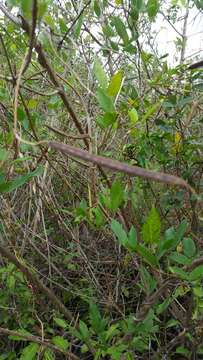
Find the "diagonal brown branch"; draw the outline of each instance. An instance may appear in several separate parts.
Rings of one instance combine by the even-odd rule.
[[[140,167],[136,166],[132,166],[106,157],[94,155],[88,152],[69,145],[51,141],[48,143],[49,147],[56,150],[64,153],[68,155],[74,156],[90,162],[116,171],[125,173],[131,176],[136,176],[147,179],[167,184],[174,185],[182,187],[186,189],[191,193],[195,194],[194,189],[184,180],[176,176],[160,172],[156,172],[151,170],[144,169]]]

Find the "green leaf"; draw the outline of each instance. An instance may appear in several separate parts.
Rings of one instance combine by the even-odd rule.
[[[112,99],[108,96],[106,94],[102,89],[98,89],[97,92],[97,99],[99,103],[101,108],[106,112],[111,112],[111,113],[115,111],[114,105]]]
[[[99,59],[97,58],[96,57],[94,64],[93,71],[98,82],[101,87],[101,88],[105,90],[107,86],[108,82],[108,78],[105,72]]]
[[[180,253],[176,252],[172,253],[169,257],[169,259],[179,264],[183,265],[187,265],[191,263],[191,261],[184,255]]]
[[[111,26],[107,23],[104,25],[103,24],[102,30],[104,34],[107,38],[110,38],[115,36],[115,34]]]
[[[23,185],[27,182],[32,178],[36,176],[38,176],[43,173],[43,168],[44,167],[40,166],[35,170],[34,171],[22,176],[20,176],[11,181],[0,183],[0,193],[8,193],[18,188]]]
[[[111,125],[115,124],[117,117],[117,113],[115,112],[111,113],[107,112],[104,115],[104,116],[97,117],[96,120],[97,124],[102,128],[104,129],[110,126]]]
[[[165,311],[168,307],[170,304],[172,300],[169,296],[168,298],[165,299],[162,303],[158,305],[156,309],[156,313],[159,315]]]
[[[5,150],[7,149],[0,148],[0,162],[2,162],[6,161],[9,155],[9,151]]]
[[[138,114],[135,108],[132,108],[132,109],[128,111],[128,114],[130,118],[131,124],[134,125],[137,123],[138,119]]]
[[[80,332],[84,340],[89,339],[90,336],[88,328],[86,324],[81,320],[80,321],[79,326]]]
[[[156,281],[151,275],[146,268],[147,267],[141,266],[140,267],[139,271],[141,276],[142,284],[144,290],[147,294],[148,296],[156,287]]]
[[[106,324],[107,323],[105,319],[102,318],[98,308],[96,304],[94,303],[90,303],[90,312],[89,310],[90,318],[90,322],[96,334],[102,333],[105,330]]]
[[[188,279],[188,275],[187,272],[186,272],[182,269],[178,267],[174,267],[176,266],[172,267],[170,265],[169,270],[170,271],[174,274],[178,275],[181,279],[187,280]]]
[[[192,281],[199,280],[203,278],[203,265],[200,265],[198,266],[193,270],[190,272],[189,277],[189,281]]]
[[[147,262],[149,265],[154,266],[158,266],[158,262],[155,256],[145,247],[143,245],[137,244],[136,250],[146,263]]]
[[[129,250],[135,251],[137,247],[137,234],[135,229],[134,226],[131,226],[131,228],[128,234],[128,241],[127,246]]]
[[[111,228],[114,233],[116,236],[120,244],[124,246],[125,247],[128,242],[128,238],[127,234],[123,228],[123,227],[117,220],[113,219],[111,223]]]
[[[79,18],[76,24],[74,34],[75,34],[75,38],[78,39],[80,35],[82,24],[83,24],[84,14],[82,14]]]
[[[65,351],[68,349],[69,345],[69,343],[67,339],[65,339],[61,336],[56,336],[52,338],[52,343],[58,347],[59,348]]]
[[[23,349],[22,354],[20,358],[20,360],[35,360],[36,358],[36,356],[40,347],[38,344],[34,343],[31,343]]]
[[[173,228],[168,229],[165,233],[165,237],[164,238],[159,244],[158,252],[159,254],[159,258],[160,258],[168,251],[173,249],[179,244],[183,237],[187,227],[187,222],[185,221],[183,221],[179,226],[177,230],[175,232],[175,229]]]
[[[191,238],[184,238],[182,242],[183,244],[184,253],[187,257],[191,258],[192,257],[196,254],[196,246],[194,242]]]
[[[108,95],[113,97],[117,95],[121,87],[122,83],[122,77],[123,79],[122,71],[119,71],[113,75],[111,79],[108,87],[107,92]]]
[[[148,0],[147,5],[147,11],[149,18],[153,19],[157,14],[159,10],[160,5],[158,0]]]
[[[68,326],[67,322],[63,319],[59,318],[54,318],[54,322],[60,327],[64,329],[66,329]]]
[[[148,120],[148,118],[152,116],[158,109],[160,106],[160,101],[158,101],[158,102],[151,106],[149,108],[145,114],[143,116],[141,120],[143,122],[147,120]]]
[[[127,34],[126,28],[124,24],[120,18],[121,17],[115,16],[113,18],[113,23],[116,29],[116,31],[120,37],[123,41],[124,45],[127,45],[129,41],[128,32]]]
[[[144,1],[143,3],[143,0],[132,0],[132,5],[136,8],[138,12],[142,9]]]
[[[97,0],[95,0],[94,3],[94,11],[97,16],[100,17],[101,13],[101,10],[99,5],[99,1]]]
[[[48,349],[46,349],[43,354],[43,360],[55,360],[55,356],[52,350]]]
[[[24,336],[28,335],[26,336],[32,335],[32,334],[28,332],[29,331],[22,329],[18,329],[20,330],[17,330],[19,334],[20,335],[9,335],[9,336],[8,338],[14,341],[17,341],[24,340]],[[22,337],[21,335],[22,333]]]
[[[150,244],[158,243],[160,240],[160,238],[161,224],[159,215],[156,209],[153,207],[151,210],[149,215],[145,223],[142,228],[142,233],[143,239],[145,243],[152,243]]]
[[[124,194],[123,190],[122,185],[119,180],[115,180],[112,185],[110,192],[111,204],[111,209],[114,213],[115,212],[117,211],[119,207],[122,203],[124,199]]]

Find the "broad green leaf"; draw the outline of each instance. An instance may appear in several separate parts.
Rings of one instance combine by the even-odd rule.
[[[144,1],[143,3],[143,0],[132,0],[132,4],[138,11],[138,12],[142,9]]]
[[[107,92],[108,95],[113,97],[117,95],[121,87],[122,83],[122,71],[119,71],[113,75],[111,79],[108,87]]]
[[[127,234],[123,228],[123,227],[117,220],[113,219],[111,223],[111,228],[114,233],[116,236],[120,244],[124,246],[125,247],[128,242],[128,238]]]
[[[1,148],[0,149],[0,166],[2,161],[3,162],[6,161],[9,155],[9,151],[5,149]]]
[[[151,210],[149,215],[145,223],[142,228],[142,233],[143,239],[145,243],[152,243],[150,244],[158,243],[160,240],[160,236],[161,226],[160,217],[156,209],[153,207]]]
[[[187,272],[186,272],[182,269],[178,267],[174,267],[176,266],[172,267],[170,265],[169,270],[169,271],[173,273],[174,274],[178,275],[181,279],[187,280],[188,279],[188,275]]]
[[[189,275],[189,280],[192,281],[199,280],[203,278],[203,265],[201,265],[197,266],[194,270],[192,270]]]
[[[122,0],[115,0],[115,4],[117,5],[121,5],[122,4]]]
[[[58,347],[59,348],[65,351],[68,349],[69,345],[69,343],[67,339],[65,339],[61,336],[56,336],[52,338],[52,343]]]
[[[31,17],[32,5],[32,0],[21,0],[21,8],[23,12],[26,16]]]
[[[203,288],[199,286],[198,287],[194,287],[193,289],[194,295],[200,298],[203,298]]]
[[[194,242],[191,238],[184,238],[182,242],[183,244],[184,253],[187,257],[191,258],[192,257],[196,254],[196,246]]]
[[[62,18],[59,19],[59,24],[61,32],[65,32],[64,33],[68,30],[65,20]]]
[[[128,241],[127,246],[129,250],[134,251],[136,250],[137,246],[137,234],[135,229],[134,226],[131,226],[131,228],[128,234]]]
[[[97,92],[97,99],[99,103],[101,108],[106,112],[114,112],[115,110],[114,105],[112,99],[108,96],[106,94],[102,89],[98,89]]]
[[[122,202],[123,202],[124,198],[124,194],[122,185],[119,180],[115,180],[112,185],[110,192],[111,202],[111,209],[113,212],[117,211]]]
[[[31,343],[23,349],[22,354],[20,358],[20,360],[35,360],[36,358],[36,356],[40,347],[40,345],[35,343]]]
[[[90,316],[90,322],[96,334],[98,334],[104,331],[106,326],[106,320],[102,318],[99,310],[96,304],[94,303],[90,303],[90,308],[89,312]]]
[[[81,29],[83,22],[84,18],[84,14],[82,14],[79,18],[76,24],[74,34],[75,34],[75,38],[78,39],[80,35]]]
[[[157,14],[159,10],[160,5],[158,0],[148,0],[147,5],[147,11],[149,18],[153,19]]]
[[[44,18],[45,23],[52,29],[54,29],[55,25],[55,22],[52,16],[47,14]]]
[[[159,259],[160,258],[168,251],[173,249],[179,244],[183,237],[187,227],[187,222],[185,221],[183,221],[179,226],[177,230],[176,230],[173,228],[168,229],[165,233],[164,239],[160,242],[158,250],[159,255]]]
[[[97,58],[96,57],[94,64],[93,70],[96,78],[98,81],[98,82],[102,89],[106,89],[108,82],[108,78],[105,72],[99,59]]]
[[[172,301],[173,300],[169,297],[165,299],[162,303],[158,305],[156,309],[156,313],[159,315],[165,311],[168,307]]]
[[[53,351],[49,349],[46,349],[43,354],[43,360],[55,360],[55,356]]]
[[[101,13],[100,4],[99,6],[99,2],[100,1],[96,0],[94,2],[94,11],[97,16],[100,17]]]
[[[54,318],[54,322],[60,327],[64,329],[66,329],[68,326],[67,322],[63,319],[59,318]]]
[[[104,25],[103,25],[102,29],[104,34],[107,38],[110,38],[115,36],[115,34],[113,30],[109,24],[108,23]]]
[[[188,258],[188,257],[180,253],[176,252],[172,253],[170,256],[169,254],[169,259],[179,264],[183,265],[187,265],[191,263],[191,262]]]
[[[128,111],[128,116],[129,114],[131,124],[134,125],[137,123],[138,119],[138,114],[136,109],[134,108],[132,108],[132,109]]]
[[[23,185],[27,182],[32,178],[36,176],[38,176],[43,173],[43,168],[44,167],[40,166],[35,170],[25,175],[20,176],[11,181],[0,183],[0,193],[8,193],[18,188]]]
[[[137,245],[136,250],[141,257],[142,257],[144,261],[148,263],[149,265],[154,266],[158,266],[158,262],[156,258],[145,246],[138,244]]]
[[[123,41],[124,45],[127,45],[129,41],[128,33],[127,32],[126,27],[123,22],[119,16],[114,16],[113,18],[113,22],[115,26],[116,30],[116,31],[120,37]]]
[[[113,112],[115,113],[109,113],[107,112],[103,115],[105,116],[100,116],[96,118],[96,121],[99,126],[104,129],[110,126],[111,125],[115,124],[117,117],[117,113]]]
[[[84,340],[85,339],[89,339],[90,336],[88,328],[86,324],[81,320],[80,321],[79,326],[80,332]]]

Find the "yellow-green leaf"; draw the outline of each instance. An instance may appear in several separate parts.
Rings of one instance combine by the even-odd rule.
[[[149,215],[145,223],[142,228],[142,233],[143,239],[145,243],[152,243],[150,244],[158,243],[160,240],[160,234],[161,226],[160,217],[156,209],[156,208],[153,207],[151,210]]]
[[[122,71],[119,71],[117,72],[113,75],[111,79],[107,90],[107,94],[110,96],[116,96],[118,93],[121,87],[122,83]]]
[[[131,124],[134,125],[137,123],[138,119],[138,114],[135,108],[132,108],[132,109],[128,111],[128,114],[130,118]]]

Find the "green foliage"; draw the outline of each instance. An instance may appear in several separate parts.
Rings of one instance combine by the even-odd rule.
[[[175,41],[176,54],[164,54],[157,40],[161,16],[164,25],[181,28],[195,10],[201,21],[201,1],[174,0],[170,2],[155,0],[128,0],[61,1],[37,0],[37,14],[32,11],[33,0],[8,0],[2,7],[1,19],[0,134],[0,325],[1,329],[0,360],[32,359],[55,360],[64,357],[100,360],[104,359],[127,360],[155,358],[198,358],[202,356],[203,279],[202,212],[202,89],[203,79],[201,67],[189,69],[190,55],[185,63],[190,35],[187,27],[187,40],[181,33]],[[126,164],[165,174],[157,174],[161,182],[116,172],[87,160],[92,154],[110,158],[111,167],[125,168]],[[195,190],[190,193],[176,184],[162,183],[167,174],[181,177]],[[52,143],[71,146],[71,155],[51,149]],[[43,345],[33,342],[36,338],[44,341]],[[82,155],[74,152],[75,148],[84,151]],[[177,59],[176,65],[171,58]]]

